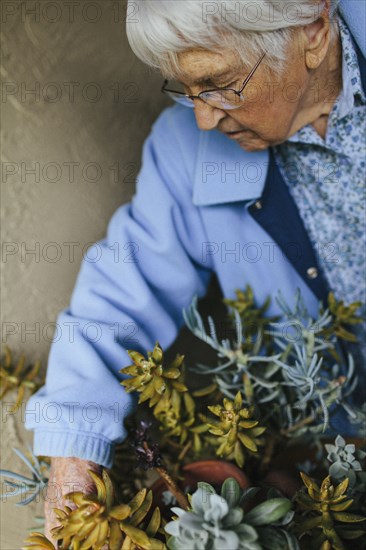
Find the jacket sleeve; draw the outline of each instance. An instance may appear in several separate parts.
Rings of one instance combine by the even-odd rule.
[[[164,350],[171,345],[183,323],[182,309],[188,306],[195,293],[200,297],[206,293],[212,271],[200,263],[199,244],[206,240],[198,209],[192,205],[188,182],[187,154],[181,151],[178,138],[179,131],[172,122],[174,110],[169,107],[159,116],[143,146],[142,164],[138,177],[136,192],[131,202],[118,208],[109,221],[106,237],[96,243],[83,259],[69,306],[59,313],[54,337],[49,356],[45,385],[28,400],[25,412],[25,427],[34,431],[34,454],[48,456],[72,456],[90,460],[107,467],[113,464],[113,446],[125,438],[124,418],[133,412],[137,401],[135,395],[126,393],[120,383],[123,377],[118,371],[131,362],[126,350],[135,349],[143,353],[152,349],[157,339]]]

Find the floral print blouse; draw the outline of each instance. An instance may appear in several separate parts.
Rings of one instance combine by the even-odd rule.
[[[325,139],[319,136],[311,124],[304,126],[285,142],[273,148],[279,168],[297,205],[324,274],[336,297],[344,300],[347,304],[354,301],[362,301],[363,305],[357,312],[366,318],[366,191],[365,181],[366,141],[366,98],[363,90],[357,56],[349,30],[342,17],[338,13],[338,23],[342,47],[342,89],[329,115]],[[366,383],[366,322],[355,326],[361,345],[348,347],[356,357],[357,364],[362,364]]]

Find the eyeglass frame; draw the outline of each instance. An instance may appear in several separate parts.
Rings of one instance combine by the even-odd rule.
[[[197,95],[192,95],[177,91],[166,88],[166,86],[169,81],[168,79],[165,79],[163,84],[161,88],[161,93],[171,92],[185,97],[192,100],[192,107],[194,107],[193,99],[199,99],[209,105],[205,100],[201,98],[201,94],[212,92],[223,91],[233,91],[240,99],[243,91],[265,56],[266,51],[256,63],[247,76],[244,80],[242,87],[239,91],[232,88],[226,87],[220,87],[211,89],[203,90]],[[233,107],[233,109],[239,108],[240,106],[236,107]]]

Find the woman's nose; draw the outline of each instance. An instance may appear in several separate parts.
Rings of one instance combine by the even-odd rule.
[[[195,106],[194,110],[197,124],[201,130],[211,130],[215,128],[220,120],[226,116],[225,112],[218,108],[210,106],[200,99],[194,100]]]

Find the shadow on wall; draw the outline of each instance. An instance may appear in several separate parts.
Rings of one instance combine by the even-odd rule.
[[[142,144],[159,112],[170,103],[160,92],[161,76],[141,63],[130,49],[125,33],[126,1],[77,1],[71,9],[70,2],[21,2],[17,0],[4,3],[1,14],[4,38],[2,60],[3,89],[2,108],[3,129],[2,142],[3,163],[2,200],[2,264],[3,272],[2,317],[2,345],[7,344],[16,352],[24,351],[30,360],[41,359],[45,364],[55,329],[54,322],[59,311],[68,305],[82,257],[89,245],[104,236],[108,221],[115,210],[132,197],[140,164]]]

